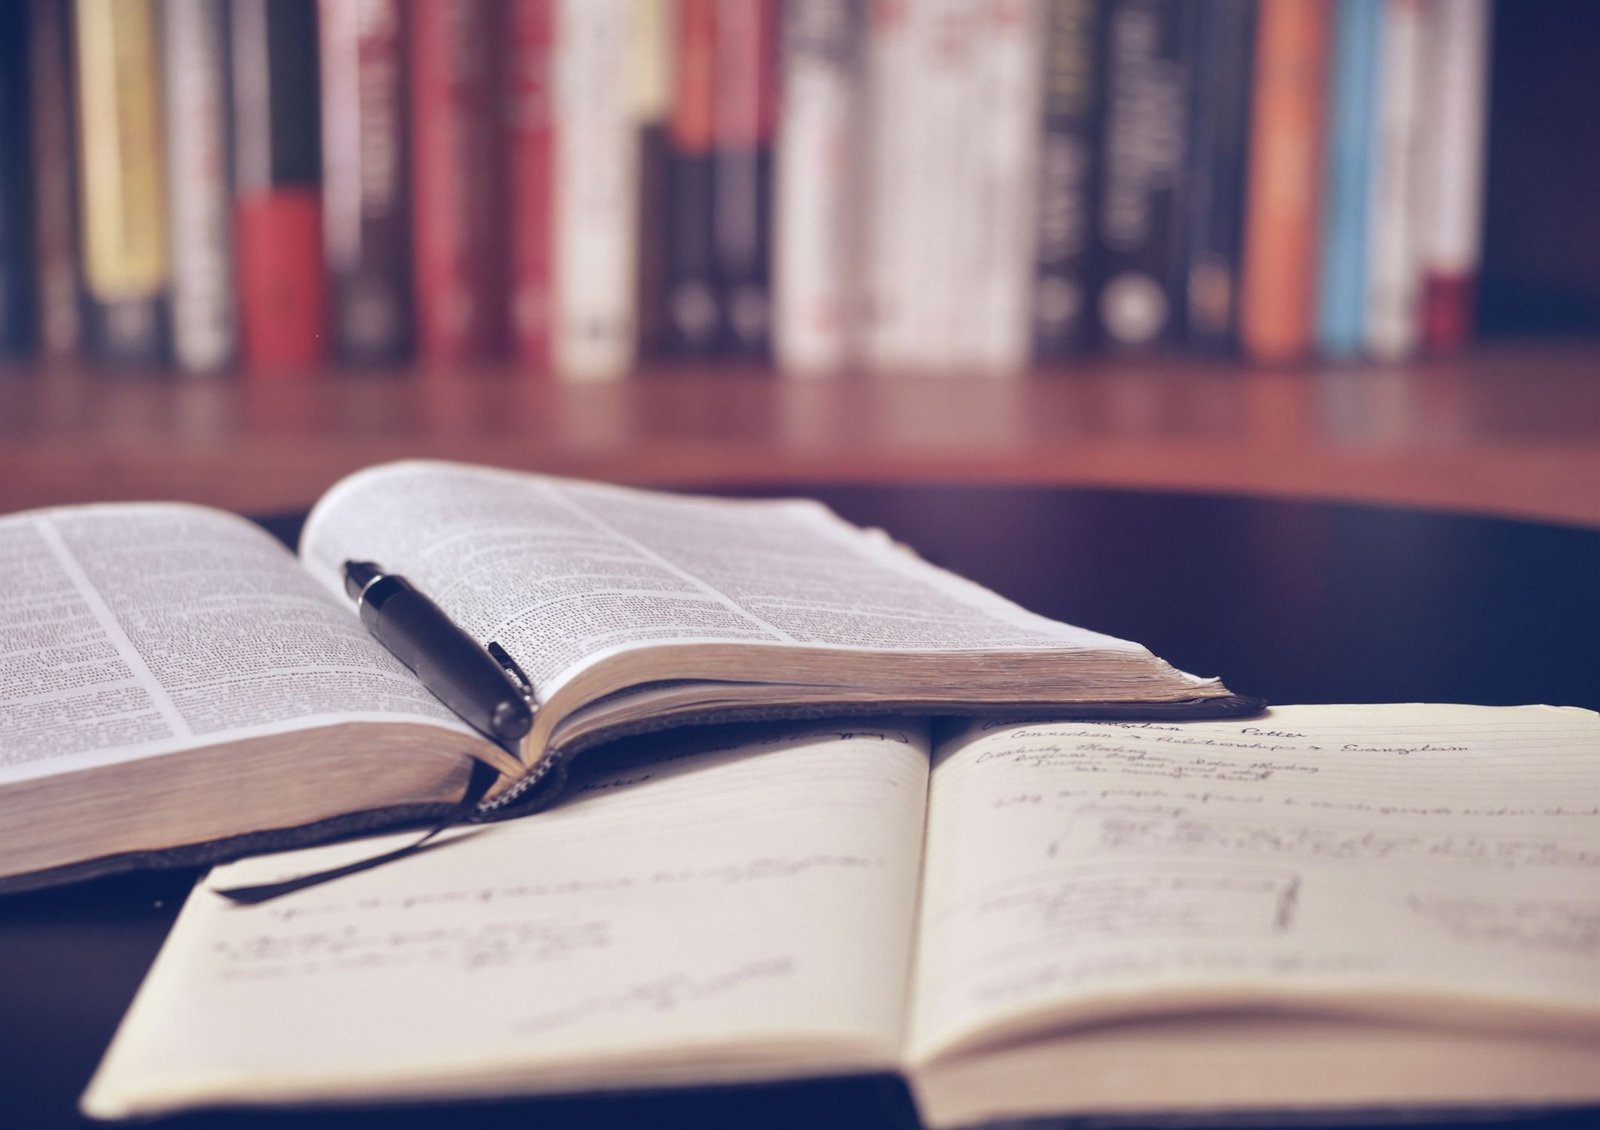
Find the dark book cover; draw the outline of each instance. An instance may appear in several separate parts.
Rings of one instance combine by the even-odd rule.
[[[29,0],[29,121],[31,130],[28,169],[32,199],[32,245],[34,278],[35,346],[42,354],[60,357],[77,353],[82,343],[81,280],[78,262],[77,189],[74,148],[71,4],[66,0]]]
[[[33,346],[33,276],[30,232],[28,74],[29,6],[13,3],[0,6],[0,357],[24,354]]]
[[[1099,283],[1096,304],[1100,342],[1111,350],[1145,350],[1173,343],[1178,322],[1177,266],[1181,247],[1181,186],[1189,115],[1183,3],[1179,0],[1110,0],[1103,14],[1104,117],[1097,246]]]
[[[771,332],[772,195],[773,141],[776,110],[779,16],[776,0],[720,0],[716,13],[713,134],[713,242],[719,306],[723,314],[724,352],[761,360],[769,357]]]
[[[316,9],[313,0],[238,0],[231,7],[232,72],[234,120],[235,228],[242,356],[251,369],[279,374],[308,371],[323,360],[326,350],[326,290],[321,227],[320,146]]]
[[[1046,0],[1040,142],[1036,194],[1034,290],[1032,302],[1032,348],[1036,361],[1047,363],[1077,354],[1089,345],[1094,322],[1089,306],[1093,281],[1094,227],[1100,96],[1098,44],[1100,8],[1099,0]]]
[[[370,0],[356,5],[342,0],[321,0],[318,11],[321,94],[323,232],[334,349],[341,359],[358,364],[378,364],[400,360],[409,353],[411,336],[410,223],[407,189],[405,30],[406,4],[399,0]]]
[[[1191,348],[1209,353],[1232,350],[1237,342],[1240,261],[1244,216],[1244,190],[1256,8],[1255,0],[1213,0],[1186,7],[1186,35],[1191,71],[1191,120],[1183,183],[1183,256],[1180,279],[1184,341]]]
[[[679,356],[705,356],[719,351],[723,322],[716,277],[713,227],[714,205],[715,68],[717,0],[684,0],[678,5],[674,47],[674,103],[668,131],[666,291],[672,353]]]

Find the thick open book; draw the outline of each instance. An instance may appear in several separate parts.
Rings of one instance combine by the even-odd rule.
[[[577,763],[574,800],[535,819],[461,829],[436,850],[256,907],[230,904],[212,888],[299,873],[375,850],[361,841],[233,863],[198,884],[83,1100],[93,1116],[128,1117],[196,1107],[405,1101],[767,1080],[841,1073],[902,1072],[933,1127],[1028,1114],[1406,1108],[1409,1114],[1600,1102],[1600,716],[1574,708],[1393,705],[1278,707],[1256,721],[969,723],[931,737],[925,722],[716,728],[643,738]]]
[[[1172,717],[1250,712],[1259,705],[1169,666],[1141,646],[1041,618],[805,501],[740,501],[687,497],[454,465],[409,462],[366,470],[335,485],[309,515],[297,559],[256,525],[226,513],[176,503],[95,505],[23,513],[0,520],[0,889],[135,865],[206,862],[452,812],[476,762],[498,772],[485,812],[531,807],[555,795],[573,754],[618,736],[707,721],[894,710],[947,714],[1039,708],[1081,716]],[[540,704],[532,732],[519,750],[507,751],[458,720],[364,629],[340,579],[346,559],[372,560],[411,579],[481,643],[498,641],[534,682]]]

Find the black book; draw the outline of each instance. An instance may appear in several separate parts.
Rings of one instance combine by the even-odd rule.
[[[26,353],[32,345],[32,278],[29,225],[30,199],[28,180],[28,6],[14,3],[0,6],[0,357]]]
[[[1244,201],[1244,184],[1256,9],[1255,0],[1215,0],[1187,7],[1187,37],[1191,71],[1191,121],[1184,175],[1184,223],[1180,288],[1184,341],[1193,348],[1209,352],[1230,350],[1236,344]]]
[[[1093,323],[1089,308],[1093,256],[1099,95],[1097,39],[1100,7],[1096,0],[1049,0],[1046,11],[1040,150],[1038,166],[1034,290],[1032,305],[1032,338],[1034,358],[1045,363],[1081,352],[1088,344]]]
[[[1178,0],[1111,0],[1104,12],[1103,60],[1105,113],[1098,222],[1099,281],[1097,311],[1102,344],[1111,349],[1151,349],[1172,343],[1177,325],[1177,262],[1180,249],[1181,187],[1188,118],[1188,92],[1184,26],[1185,5]]]

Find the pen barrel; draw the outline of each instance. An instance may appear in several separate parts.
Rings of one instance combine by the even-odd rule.
[[[402,578],[388,574],[366,588],[359,613],[366,627],[387,649],[416,674],[425,687],[464,720],[490,736],[509,743],[520,740],[532,726],[532,712],[500,666],[485,649],[456,625],[438,606]]]

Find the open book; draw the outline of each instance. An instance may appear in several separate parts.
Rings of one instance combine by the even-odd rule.
[[[1217,716],[1257,709],[1215,681],[1182,674],[1137,645],[1047,620],[924,562],[881,536],[849,525],[815,502],[700,499],[457,465],[408,462],[366,470],[335,485],[307,519],[298,560],[257,526],[230,514],[182,504],[114,504],[42,510],[0,520],[0,888],[45,882],[136,864],[204,862],[452,812],[476,762],[499,774],[484,811],[533,806],[555,794],[574,753],[620,735],[703,721],[895,710],[974,715],[990,709],[1045,708],[1081,716]],[[541,706],[520,749],[507,751],[459,721],[366,632],[341,584],[346,559],[373,560],[410,578],[481,644],[497,641],[532,679]]]
[[[933,1127],[1041,1113],[1484,1107],[1600,1103],[1600,716],[1573,708],[1392,705],[1279,707],[1253,722],[967,724],[931,740],[925,722],[712,729],[645,738],[578,764],[575,800],[536,819],[457,830],[445,845],[387,867],[251,908],[228,903],[211,888],[301,872],[374,850],[366,841],[254,859],[215,870],[192,894],[83,1100],[91,1115],[122,1118],[188,1108],[499,1096],[900,1071]]]

